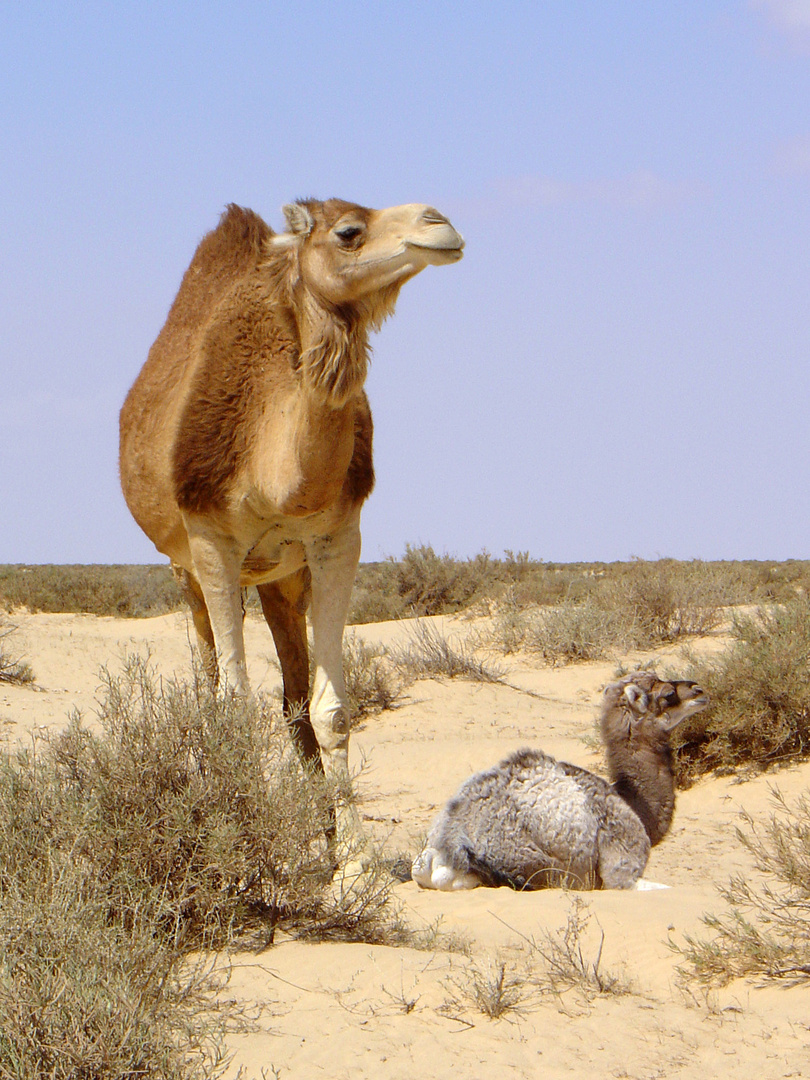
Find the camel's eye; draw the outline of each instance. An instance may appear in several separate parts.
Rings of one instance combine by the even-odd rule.
[[[348,245],[356,242],[362,233],[362,228],[354,225],[346,225],[335,231],[337,236],[341,242]]]

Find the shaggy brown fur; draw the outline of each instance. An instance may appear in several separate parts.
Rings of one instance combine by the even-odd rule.
[[[198,247],[165,324],[121,410],[121,485],[132,514],[159,550],[170,557],[189,600],[204,661],[214,679],[221,665],[232,688],[247,691],[239,588],[255,583],[282,662],[285,698],[295,740],[315,767],[320,767],[319,749],[346,771],[348,721],[339,647],[359,551],[359,508],[373,488],[372,417],[363,387],[369,360],[369,336],[393,310],[401,285],[425,267],[458,261],[464,242],[441,213],[416,203],[377,211],[336,199],[320,202],[309,198],[284,208],[290,232],[277,235],[252,211],[231,205]],[[308,682],[305,611],[311,602],[315,673],[311,722],[305,704]]]
[[[664,838],[671,824],[675,803],[674,758],[670,743],[670,732],[683,718],[704,707],[708,700],[700,687],[689,681],[661,681],[654,672],[640,670],[607,688],[600,723],[609,775],[616,791],[640,818],[653,847]]]

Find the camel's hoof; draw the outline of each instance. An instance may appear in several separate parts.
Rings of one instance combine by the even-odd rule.
[[[366,847],[352,849],[345,857],[340,859],[334,873],[332,880],[332,886],[338,895],[350,892],[356,892],[364,887],[373,874],[375,867],[380,863],[376,852]]]

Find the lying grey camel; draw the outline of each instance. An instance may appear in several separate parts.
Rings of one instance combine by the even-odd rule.
[[[647,864],[650,848],[661,841],[669,829],[675,804],[673,756],[668,737],[676,725],[705,708],[710,699],[694,681],[663,681],[653,672],[637,671],[605,688],[600,719],[611,783],[583,769],[554,759],[539,750],[521,749],[493,768],[470,777],[437,817],[429,833],[426,846],[412,865],[412,877],[421,887],[447,890],[506,885],[523,890],[565,885],[581,889],[635,887]]]

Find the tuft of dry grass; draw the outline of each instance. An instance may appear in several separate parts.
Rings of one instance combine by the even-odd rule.
[[[0,682],[23,685],[34,683],[34,674],[30,666],[27,662],[12,654],[9,650],[9,639],[14,633],[17,628],[5,620],[0,618]]]
[[[449,996],[442,1008],[443,1012],[452,1015],[471,1007],[494,1021],[510,1014],[520,1014],[527,1002],[531,989],[525,977],[519,973],[512,964],[500,957],[486,961],[474,962],[464,969],[463,975],[458,975],[447,981]]]
[[[414,678],[431,678],[440,677],[469,679],[474,681],[495,683],[503,680],[503,671],[481,659],[465,644],[455,645],[435,626],[422,619],[416,619],[410,631],[410,642],[395,652],[394,658],[399,667]]]
[[[774,812],[766,823],[758,823],[748,814],[742,814],[743,829],[737,829],[737,837],[753,858],[756,868],[764,877],[760,883],[752,884],[744,874],[738,874],[720,891],[730,908],[724,915],[707,915],[703,921],[715,935],[709,940],[700,940],[687,936],[685,947],[679,950],[689,966],[682,969],[683,975],[711,983],[725,983],[736,977],[753,976],[807,983],[810,979],[810,798],[803,796],[791,807],[778,790],[773,790]]]
[[[343,638],[343,670],[353,723],[384,710],[394,708],[402,700],[404,692],[404,682],[400,674],[396,671],[385,647],[369,645],[351,632]]]
[[[541,981],[542,987],[556,994],[575,988],[587,996],[602,995],[617,995],[629,993],[630,985],[622,974],[605,970],[602,965],[602,955],[604,944],[604,931],[599,926],[600,938],[595,950],[589,949],[584,942],[591,917],[588,905],[579,896],[573,896],[565,926],[555,932],[545,931],[539,941],[531,938],[531,948],[544,962],[544,972]]]
[[[605,970],[601,964],[605,935],[599,923],[599,943],[594,947],[587,942],[591,914],[589,905],[580,897],[573,894],[565,925],[556,931],[544,930],[539,939],[514,929],[527,945],[531,956],[539,959],[542,964],[541,974],[532,976],[538,991],[558,995],[575,988],[587,997],[598,995],[623,995],[631,992],[631,984],[623,974]]]

